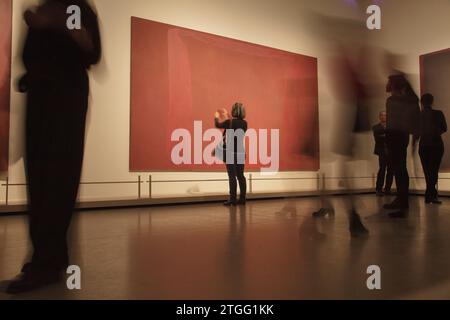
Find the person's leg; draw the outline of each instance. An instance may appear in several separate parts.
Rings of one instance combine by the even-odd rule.
[[[46,166],[43,173],[45,180],[42,198],[43,209],[41,215],[42,223],[39,228],[39,245],[33,256],[33,262],[35,261],[50,271],[58,272],[67,268],[69,262],[67,240],[67,235],[74,209],[80,181],[84,149],[85,124],[88,101],[88,88],[86,83],[72,83],[74,84],[61,86],[56,83],[56,89],[51,94],[52,98],[47,107],[49,111],[48,118],[48,125],[46,135],[50,147],[46,156]]]
[[[424,174],[426,182],[426,185],[425,200],[427,203],[431,202],[433,196],[432,193],[432,175],[431,164],[430,159],[431,161],[430,152],[433,151],[429,148],[425,147],[420,147],[419,152],[420,157]]]
[[[387,171],[386,176],[385,193],[386,193],[390,194],[391,192],[392,187],[394,178],[394,174],[391,166],[388,160],[387,163]]]
[[[240,194],[240,198],[239,202],[243,204],[245,204],[246,200],[247,190],[247,183],[246,178],[244,174],[245,169],[245,165],[243,164],[239,164],[236,166],[237,170],[237,178],[239,182]]]
[[[388,214],[392,218],[403,218],[407,216],[409,205],[409,176],[407,168],[407,149],[409,141],[409,135],[400,134],[395,140],[395,144],[392,145],[390,150],[393,154],[393,162],[394,172],[396,179],[397,187],[398,191],[398,195],[394,202],[388,205],[384,206],[384,208],[389,209],[393,209],[398,210]]]
[[[45,106],[47,102],[47,97],[44,87],[37,86],[30,88],[27,98],[27,104],[25,138],[26,142],[25,161],[25,167],[27,184],[28,198],[28,208],[29,234],[33,250],[38,246],[38,231],[41,223],[42,211],[42,204],[44,185],[44,177],[43,172],[46,164],[43,155],[47,154],[49,145],[44,139],[45,125]],[[32,264],[27,262],[22,269],[23,273],[32,269]]]
[[[335,213],[334,206],[330,198],[330,196],[324,188],[320,188],[319,198],[320,206],[319,210],[313,212],[312,216],[315,218],[319,218],[324,217],[328,215],[333,216]]]
[[[383,192],[383,188],[385,180],[386,170],[386,160],[384,156],[380,155],[379,156],[379,169],[377,177],[376,188],[376,192],[379,193]]]
[[[409,177],[406,165],[407,149],[409,136],[398,134],[392,134],[388,139],[389,160],[389,164],[390,164],[395,177],[398,193],[396,199],[390,204],[384,206],[385,209],[399,209],[403,210],[408,208]]]
[[[232,204],[236,203],[237,197],[237,183],[236,178],[237,180],[237,174],[236,165],[234,164],[227,164],[226,166],[229,179],[229,189],[230,197],[229,201],[225,204]]]
[[[398,169],[399,175],[400,184],[399,191],[399,198],[402,206],[407,207],[409,206],[409,174],[407,168],[407,149],[408,145],[407,141],[403,141],[399,146],[399,171]]]
[[[395,179],[397,187],[397,191],[399,188],[399,183],[398,179],[399,179],[398,175],[399,167],[399,158],[397,146],[398,144],[395,138],[396,137],[390,137],[388,141],[389,162],[389,165]]]
[[[351,237],[367,237],[369,234],[369,230],[365,227],[357,210],[356,205],[356,199],[354,195],[350,190],[354,190],[354,187],[348,178],[345,182],[345,187],[347,194],[346,193],[347,210],[347,214],[349,225],[349,229]],[[348,177],[352,174],[349,173],[350,168],[348,167],[354,158],[351,157],[346,159],[345,163],[343,165],[343,172],[344,176]]]
[[[431,172],[430,183],[432,183],[432,201],[437,201],[438,199],[438,191],[437,189],[439,176],[439,172],[442,159],[444,153],[444,149],[443,146],[440,146],[435,148],[431,154],[432,159],[431,160],[430,170]]]
[[[67,240],[67,234],[74,208],[81,172],[84,144],[85,121],[88,99],[88,93],[87,86],[80,87],[74,86],[63,87],[53,91],[50,86],[44,90],[47,100],[41,114],[44,125],[39,132],[39,139],[30,137],[31,131],[27,131],[27,178],[29,183],[30,205],[30,235],[33,245],[33,254],[31,262],[24,267],[22,275],[10,284],[7,290],[10,293],[19,293],[32,290],[60,280],[61,273],[69,264]],[[31,124],[27,124],[27,130],[33,126],[34,121],[30,120]],[[39,193],[35,190],[39,186]],[[39,156],[35,157],[36,151]]]

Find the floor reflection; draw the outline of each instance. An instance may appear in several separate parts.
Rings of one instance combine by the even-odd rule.
[[[352,238],[348,231],[348,201],[341,197],[331,198],[336,214],[319,219],[313,218],[311,214],[320,204],[317,198],[274,200],[250,202],[247,206],[228,208],[215,204],[146,208],[84,212],[77,215],[72,227],[71,244],[72,262],[82,267],[82,291],[68,291],[63,284],[14,298],[19,299],[270,299],[365,299],[450,298],[450,281],[450,253],[448,249],[450,242],[450,200],[445,200],[442,206],[425,206],[421,197],[412,198],[409,218],[392,220],[380,207],[386,202],[370,195],[357,197],[355,204],[364,224],[370,229],[370,238]],[[22,217],[0,217],[0,280],[15,276],[28,251],[26,218]],[[367,269],[371,265],[379,265],[382,271],[382,291],[369,291],[366,285]],[[5,283],[0,283],[0,299],[12,299],[1,291]]]

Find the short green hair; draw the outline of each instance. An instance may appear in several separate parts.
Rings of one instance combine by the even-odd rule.
[[[242,120],[246,118],[246,113],[245,108],[243,104],[238,102],[239,103],[235,103],[232,108],[232,113],[231,113],[234,118],[242,119]]]

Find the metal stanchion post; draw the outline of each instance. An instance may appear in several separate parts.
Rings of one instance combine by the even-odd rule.
[[[5,197],[5,203],[7,207],[9,204],[9,177],[6,177],[6,182]]]
[[[141,199],[141,177],[139,174],[138,179],[138,199]]]

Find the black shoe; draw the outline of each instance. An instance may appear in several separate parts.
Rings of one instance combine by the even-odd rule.
[[[392,203],[384,205],[383,208],[389,210],[406,209],[410,208],[408,204],[401,201],[397,199],[392,202]]]
[[[334,215],[335,212],[334,209],[330,208],[321,208],[320,210],[313,213],[313,217],[317,218],[324,217],[327,215]]]
[[[433,204],[441,205],[442,204],[442,200],[441,202],[438,198],[435,199],[430,202]]]
[[[235,201],[228,201],[223,204],[223,205],[229,207],[238,205],[237,204],[237,202]]]
[[[27,273],[31,272],[33,268],[33,264],[31,262],[24,264],[24,265],[21,270],[21,273]]]
[[[384,197],[385,195],[383,192],[379,191],[377,191],[376,194],[377,197]]]
[[[46,273],[27,272],[21,274],[10,283],[6,289],[6,293],[11,294],[19,294],[28,292],[39,289],[46,286],[60,282],[62,278],[60,272],[52,273]]]
[[[398,204],[396,203],[390,203],[392,204],[387,204],[383,206],[384,209],[389,210],[399,209],[400,208]]]
[[[358,237],[366,237],[369,235],[369,231],[362,223],[359,215],[356,211],[352,210],[350,220],[350,225],[349,227],[351,236],[355,238]]]
[[[398,210],[400,211],[394,211],[396,212],[389,213],[389,217],[396,219],[406,218],[408,215],[407,211],[403,210]]]
[[[239,199],[241,200],[237,201],[237,205],[246,205],[246,200],[244,199]]]
[[[390,190],[385,190],[384,193],[386,196],[390,196],[393,195],[392,191]]]

